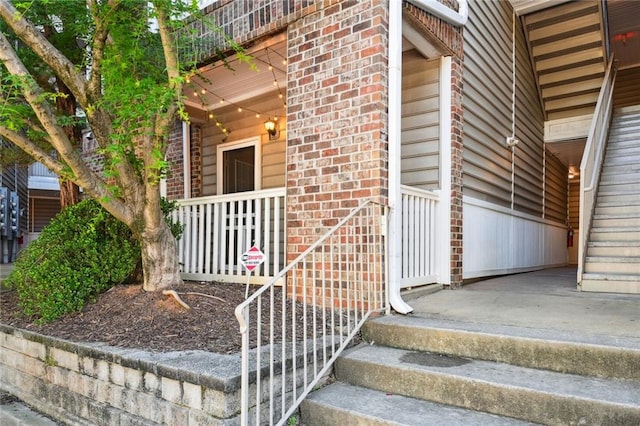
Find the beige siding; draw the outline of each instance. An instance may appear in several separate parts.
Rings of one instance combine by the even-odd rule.
[[[546,158],[546,167],[545,196],[545,218],[555,220],[559,222],[565,223],[567,219],[568,196],[567,191],[567,183],[568,169],[554,155],[547,151]]]
[[[505,147],[505,137],[511,134],[511,17],[510,8],[507,2],[487,2],[471,1],[469,20],[464,32],[464,75],[463,96],[464,118],[464,178],[463,182],[465,195],[506,206],[510,206],[511,196],[511,151]]]
[[[51,197],[30,197],[29,214],[29,219],[28,232],[41,232],[43,228],[49,224],[51,220],[60,210],[60,202],[59,198]],[[56,191],[55,194],[59,194]]]
[[[529,213],[538,216],[542,216],[543,176],[544,146],[543,142],[544,134],[544,118],[531,63],[522,26],[518,25],[516,32],[516,103],[515,122],[516,136],[520,141],[515,150],[515,182],[514,205],[517,210]]]
[[[245,111],[238,111],[238,106],[226,107],[214,112],[216,118],[231,132],[226,138],[212,119],[202,124],[203,134],[202,159],[203,179],[203,195],[215,195],[217,183],[216,171],[217,165],[216,151],[219,144],[232,142],[259,136],[262,142],[262,189],[285,187],[286,155],[286,118],[284,114],[283,102],[276,92],[265,95],[244,103],[253,110],[263,113],[257,118],[255,112]],[[277,116],[281,131],[279,140],[269,141],[263,124],[269,116]]]
[[[512,57],[512,33],[513,23],[512,10],[509,2],[489,2],[473,0],[470,4],[470,18],[464,32],[464,78],[463,95],[464,117],[464,194],[468,196],[507,207],[513,205],[516,210],[539,216],[543,214],[543,140],[544,120],[524,35],[520,21],[516,19],[516,68],[515,87],[516,92],[515,117],[512,117],[513,72]],[[506,146],[506,137],[511,135],[514,121],[516,138],[520,141],[514,150],[513,161],[511,148]],[[512,168],[515,176],[512,181]]]
[[[580,179],[574,179],[569,182],[569,192],[568,211],[569,225],[576,231],[579,227],[579,215],[580,193]]]
[[[403,53],[402,100],[402,115],[401,180],[402,184],[427,189],[439,189],[439,59],[433,60],[427,60],[414,49]]]

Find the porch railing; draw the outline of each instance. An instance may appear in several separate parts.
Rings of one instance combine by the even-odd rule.
[[[267,282],[283,268],[285,256],[285,235],[284,208],[285,188],[266,190],[182,200],[178,201],[178,209],[173,212],[173,218],[184,225],[184,233],[178,242],[179,258],[184,279],[245,282],[247,274],[240,262],[242,254],[254,244],[265,253],[265,262],[252,272],[250,279],[254,283],[261,284]]]
[[[592,122],[580,165],[580,197],[577,282],[581,284],[586,257],[588,240],[591,228],[601,169],[613,111],[613,93],[617,68],[612,54],[610,59],[596,105]]]
[[[242,336],[241,425],[284,424],[308,393],[329,373],[331,366],[343,349],[347,347],[370,314],[387,307],[386,268],[386,207],[367,201],[353,211],[285,268],[266,285],[261,287],[235,310]],[[279,288],[272,285],[280,279],[287,284]]]
[[[403,185],[401,189],[402,199],[402,260],[401,288],[437,282],[438,276],[436,253],[436,224],[437,217],[436,213],[439,197],[437,193]]]

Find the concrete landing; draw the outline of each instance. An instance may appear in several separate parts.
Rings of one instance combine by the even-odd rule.
[[[493,278],[468,284],[457,290],[445,290],[409,301],[410,306],[414,308],[412,315],[420,317],[478,323],[513,326],[589,334],[640,338],[640,296],[603,293],[593,293],[581,292],[576,289],[576,268],[555,268],[545,270]]]

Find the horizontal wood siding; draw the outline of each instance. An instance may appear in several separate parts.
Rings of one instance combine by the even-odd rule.
[[[464,172],[463,183],[465,196],[507,207],[513,206],[515,210],[540,217],[543,213],[543,153],[544,119],[521,21],[516,17],[515,94],[515,117],[512,117],[513,75],[512,45],[513,15],[509,2],[489,2],[473,0],[470,4],[470,18],[464,33],[465,47],[463,103],[464,109]],[[506,138],[513,133],[512,122],[515,127],[515,137],[520,141],[514,150],[506,146]],[[512,182],[512,168],[514,173]]]
[[[558,221],[558,222],[565,223],[567,219],[568,195],[567,194],[567,183],[568,169],[562,164],[558,158],[548,151],[546,155],[546,169],[545,194],[545,218]]]
[[[41,232],[43,228],[49,224],[51,220],[60,210],[60,202],[59,198],[37,198],[31,197],[29,205],[29,219],[28,232]]]
[[[402,98],[402,135],[401,158],[401,184],[416,187],[427,190],[439,188],[439,59],[433,60],[427,60],[414,49],[403,53]]]
[[[464,195],[509,207],[511,198],[511,151],[505,147],[505,137],[511,134],[511,18],[510,7],[507,2],[487,2],[471,1],[469,20],[464,32],[464,74],[463,97],[464,119],[464,172],[463,183]]]
[[[516,96],[515,133],[520,142],[515,149],[515,178],[514,209],[524,212],[537,216],[542,216],[543,177],[544,145],[544,118],[540,102],[536,83],[523,29],[520,20],[516,20],[517,25],[516,32]]]
[[[263,114],[258,118],[255,112],[245,111],[239,111],[237,106],[226,107],[213,111],[215,118],[203,120],[202,125],[203,136],[202,153],[202,196],[216,195],[217,181],[216,171],[217,165],[216,151],[219,144],[242,140],[259,135],[262,143],[262,189],[285,187],[286,159],[285,155],[286,147],[286,117],[284,113],[283,100],[278,97],[278,92],[273,92],[244,103],[246,105],[251,105],[251,110],[258,111]],[[268,136],[264,128],[264,120],[277,116],[281,131],[279,139],[275,141],[269,141]],[[215,122],[216,118],[224,127],[231,131],[225,136]]]

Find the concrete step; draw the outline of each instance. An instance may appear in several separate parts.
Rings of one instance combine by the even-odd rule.
[[[629,192],[619,191],[599,191],[597,198],[597,203],[609,203],[613,202],[624,203],[633,203],[637,202],[638,198],[640,197],[640,193]]]
[[[600,185],[630,184],[635,184],[640,183],[640,166],[638,166],[638,171],[632,172],[620,173],[616,173],[602,174],[601,177]]]
[[[636,135],[630,135],[625,137],[623,136],[613,139],[609,139],[606,150],[605,158],[610,155],[620,155],[624,153],[633,154],[637,154],[640,149],[640,136]]]
[[[594,215],[592,227],[636,227],[640,228],[640,212],[636,213],[631,213],[627,215]]]
[[[640,294],[640,275],[622,274],[605,274],[585,273],[580,284],[581,291],[592,292],[604,292],[615,293]]]
[[[598,256],[609,257],[619,256],[624,257],[636,257],[640,258],[640,240],[636,241],[612,242],[592,242],[588,243],[587,256],[592,257]]]
[[[615,155],[610,156],[606,156],[603,163],[605,168],[610,167],[616,167],[637,164],[638,157],[640,157],[640,154],[636,154],[627,156]]]
[[[588,256],[585,260],[584,271],[588,273],[609,274],[607,273],[620,274],[640,275],[640,257],[618,257]]]
[[[589,240],[598,242],[605,241],[611,242],[632,241],[640,240],[640,229],[632,227],[618,227],[614,228],[592,228]]]
[[[512,326],[506,326],[409,316],[389,315],[366,322],[362,330],[363,339],[375,346],[386,346],[414,351],[421,351],[511,364],[517,366],[605,378],[622,378],[640,380],[640,340],[636,339],[535,329]]]
[[[636,204],[622,203],[601,203],[597,204],[595,211],[595,215],[622,215],[640,213],[640,200]]]
[[[618,164],[628,164],[628,161],[636,161],[640,160],[640,153],[638,149],[634,148],[635,149],[623,150],[621,149],[609,152],[607,152],[605,157],[604,162],[605,167]]]
[[[621,135],[616,137],[611,136],[607,142],[606,153],[614,152],[620,149],[640,149],[640,134],[629,134],[625,135]]]
[[[566,374],[473,359],[370,345],[365,343],[345,352],[337,361],[335,367],[336,376],[339,380],[358,386],[459,407],[546,424],[640,424],[640,380],[604,379]]]
[[[445,425],[452,426],[485,425],[490,426],[529,425],[534,424],[514,419],[436,403],[347,384],[337,382],[309,395],[301,405],[301,421],[308,426],[365,425],[404,425],[408,426],[423,425]]]

